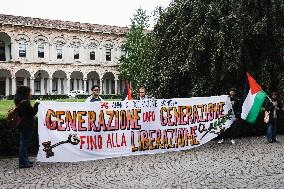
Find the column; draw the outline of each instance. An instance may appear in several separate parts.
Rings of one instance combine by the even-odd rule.
[[[61,94],[66,94],[66,91],[67,81],[64,77],[62,83],[62,85],[63,83],[62,88],[63,93]]]
[[[48,77],[47,79],[46,92],[46,94],[50,94],[50,79]]]
[[[27,59],[32,62],[33,61],[37,60],[36,59],[35,54],[35,46],[37,46],[32,43],[28,44],[30,45],[27,44],[26,48],[27,46],[27,52],[26,50],[27,55]],[[41,93],[42,95],[42,90]]]
[[[12,95],[15,95],[16,93],[16,77],[12,77]]]
[[[97,53],[96,54],[96,58],[97,62],[104,63],[105,63],[105,62],[102,57],[103,52],[104,52],[102,47],[98,47]]]
[[[27,78],[24,78],[24,86],[27,86]]]
[[[66,83],[66,89],[65,93],[68,94],[70,91],[70,78],[67,78]]]
[[[83,90],[83,85],[82,87],[83,81],[84,80],[79,79],[79,90]]]
[[[16,45],[14,44],[16,43],[11,41],[11,55],[12,59],[10,60],[15,61],[16,59],[16,46],[15,48]]]
[[[34,93],[34,78],[32,76],[30,79],[30,86],[32,93],[33,95]]]
[[[49,85],[48,89],[49,87],[49,94],[52,94],[52,86],[53,88],[52,78],[49,78],[48,81]]]
[[[57,94],[61,94],[61,79],[59,77],[57,81],[58,83],[58,85]]]
[[[106,88],[107,82],[106,78],[103,82],[103,88],[104,94],[107,94]]]
[[[109,94],[112,94],[112,81],[113,80],[109,79]]]
[[[100,82],[100,86],[101,94],[103,94],[103,79],[101,79]]]
[[[89,86],[88,93],[91,93],[91,89],[93,85],[93,80],[90,79],[89,82]]]
[[[40,85],[40,94],[43,95],[45,94],[44,83],[44,78],[41,78]]]
[[[118,91],[117,89],[118,87],[117,88],[118,84],[117,86],[118,82],[118,79],[115,79],[115,87],[114,85],[115,89],[115,95],[117,95]]]
[[[46,58],[48,58],[47,61],[51,61],[50,62],[54,60],[55,60],[55,51],[54,53],[55,49],[55,45],[48,45],[49,51],[48,55],[50,55]]]
[[[5,91],[5,96],[8,96],[9,94],[9,77],[6,77]]]
[[[74,79],[74,85],[73,90],[77,90],[77,79]]]
[[[83,79],[84,84],[83,85],[85,94],[87,91],[87,79],[85,79],[87,78]]]

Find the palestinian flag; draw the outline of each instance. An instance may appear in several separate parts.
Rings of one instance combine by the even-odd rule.
[[[127,79],[125,82],[125,87],[123,95],[123,100],[132,100],[131,93],[130,84],[129,86],[129,82]]]
[[[242,109],[241,118],[251,123],[253,123],[255,122],[260,110],[263,103],[266,97],[266,94],[262,89],[256,82],[248,72],[247,75],[247,85],[245,85],[250,87],[246,87],[246,98],[243,104]]]

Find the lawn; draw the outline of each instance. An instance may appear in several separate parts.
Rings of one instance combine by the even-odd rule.
[[[6,117],[7,113],[14,105],[14,101],[12,100],[0,100],[0,119],[4,117]],[[64,102],[83,102],[86,100],[84,99],[57,99],[53,101]],[[115,101],[115,99],[108,99],[110,100],[106,100],[109,101]],[[33,99],[32,104],[32,106],[35,102]]]

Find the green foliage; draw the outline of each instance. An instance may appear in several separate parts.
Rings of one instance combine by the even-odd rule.
[[[7,113],[11,108],[15,106],[13,100],[0,100],[0,119],[5,119],[7,115]],[[74,99],[46,99],[49,100],[60,102],[85,102],[85,99],[91,95],[79,95]],[[118,95],[103,95],[101,96],[104,100],[109,101],[117,101],[121,100],[121,97]],[[32,100],[31,102],[32,106],[34,105],[35,101],[36,100]]]
[[[14,101],[12,100],[0,100],[0,119],[5,119],[9,110],[13,108],[15,105],[14,106]],[[32,100],[31,102],[32,106],[34,105],[35,101],[36,100]]]
[[[238,88],[240,92],[244,91],[244,87],[246,79],[244,72],[249,71],[266,92],[276,88],[283,96],[284,82],[284,27],[283,23],[284,17],[284,1],[270,0],[263,1],[245,0],[215,0],[211,1],[195,0],[177,0],[161,13],[159,19],[152,32],[144,35],[128,35],[126,44],[132,44],[133,41],[142,41],[141,46],[134,51],[129,47],[129,56],[123,60],[120,66],[121,74],[141,85],[145,85],[150,93],[160,98],[203,96],[226,94],[229,88],[234,87]],[[134,28],[130,28],[129,33],[133,32]]]
[[[11,128],[6,125],[6,120],[1,117],[0,118],[0,157],[5,156],[14,156],[18,154],[19,148],[19,130],[14,128]],[[34,155],[37,153],[38,149],[38,138],[37,123],[37,119],[35,120],[36,124],[36,126],[33,132],[30,146],[29,147],[29,153]]]
[[[100,96],[103,100],[110,101],[117,100],[121,100],[121,95],[107,94],[102,94],[104,95],[100,95]],[[79,99],[82,101],[81,99],[83,99],[83,101],[91,95],[78,95],[77,94],[76,99],[80,100]]]
[[[69,98],[68,95],[32,95],[31,99],[34,100],[40,99],[43,100],[52,100],[63,99],[67,99]],[[10,95],[6,97],[8,100],[12,100],[14,99],[14,95]]]
[[[141,85],[143,78],[145,78],[145,71],[148,71],[147,66],[144,61],[146,57],[148,48],[147,45],[147,32],[150,32],[144,29],[149,28],[149,17],[144,10],[138,9],[131,20],[132,24],[126,36],[126,40],[122,46],[126,52],[126,56],[121,57],[120,62],[119,70],[121,79],[127,79],[131,81],[136,83],[137,85]]]

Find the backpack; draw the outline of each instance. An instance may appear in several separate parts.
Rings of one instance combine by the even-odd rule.
[[[8,127],[18,128],[23,118],[19,116],[18,111],[17,113],[17,109],[22,102],[26,101],[27,100],[23,100],[17,105],[19,106],[14,107],[8,111],[6,120]]]

